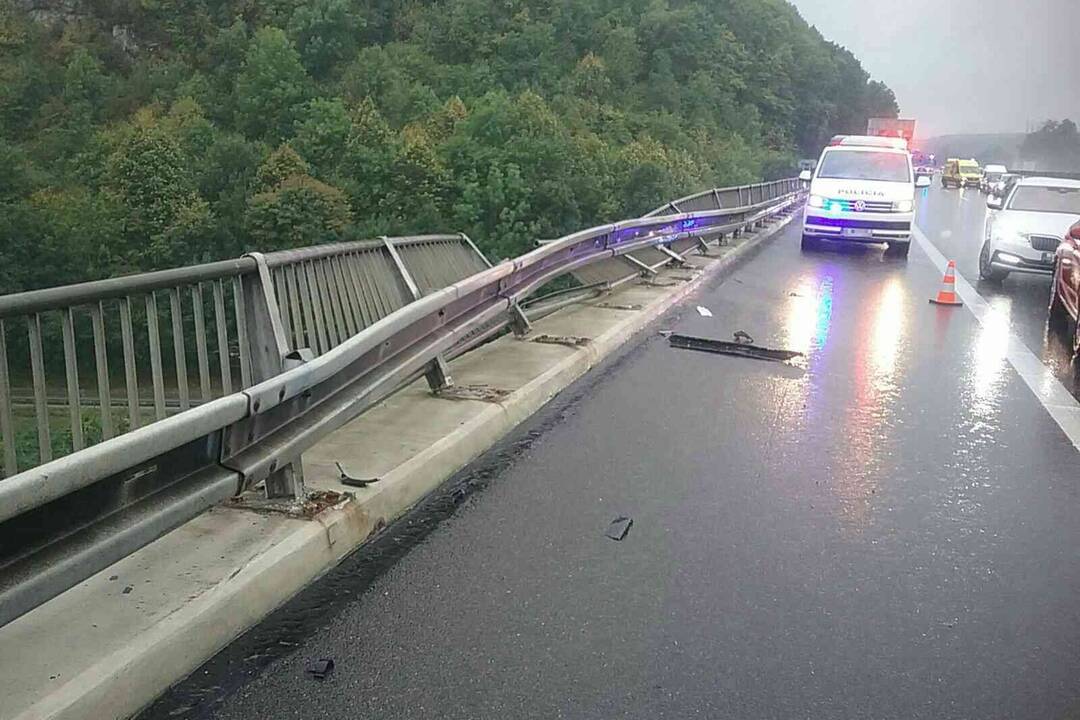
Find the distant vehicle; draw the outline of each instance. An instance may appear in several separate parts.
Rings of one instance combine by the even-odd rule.
[[[1021,175],[1007,172],[991,185],[989,194],[1001,198],[1006,197],[1016,183],[1021,179]]]
[[[859,136],[837,136],[823,151],[814,173],[804,172],[802,179],[810,181],[810,191],[803,223],[802,248],[806,251],[823,239],[873,243],[887,243],[890,254],[906,257],[909,249],[916,183],[906,142],[899,138]],[[927,187],[930,183],[929,178],[919,178],[918,187]]]
[[[914,140],[916,124],[915,119],[869,118],[867,128],[867,136],[892,137],[904,138],[909,144]]]
[[[1056,178],[1034,177],[1020,179],[1004,199],[991,195],[986,202],[990,209],[985,226],[984,241],[979,258],[979,273],[984,280],[1001,281],[1013,272],[1053,274],[1055,265],[1055,257],[1062,239],[1071,225],[1080,220],[1080,181]]]
[[[981,192],[989,194],[992,188],[1008,171],[1004,165],[988,164],[983,169],[979,184],[979,188]]]
[[[1048,312],[1052,324],[1065,325],[1071,334],[1073,355],[1080,353],[1080,222],[1076,222],[1066,233],[1056,252]]]
[[[916,178],[924,176],[932,178],[934,173],[933,160],[933,156],[918,150],[911,150],[913,168]]]
[[[950,158],[946,162],[941,179],[942,187],[947,188],[951,185],[958,188],[971,187],[977,187],[982,177],[982,172],[977,162],[973,159],[966,160],[962,159]]]

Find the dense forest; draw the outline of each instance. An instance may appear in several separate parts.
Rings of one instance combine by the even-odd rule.
[[[0,293],[325,241],[420,231],[466,231],[495,258],[521,253],[537,239],[645,211],[667,199],[708,187],[787,175],[798,155],[814,155],[830,133],[862,131],[867,116],[897,114],[893,92],[870,78],[850,52],[824,40],[785,0],[82,0],[0,0]]]

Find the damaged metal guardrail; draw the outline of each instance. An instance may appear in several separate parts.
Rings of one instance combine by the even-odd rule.
[[[210,282],[216,308],[224,306],[218,282],[227,277],[233,285],[234,318],[218,327],[233,330],[247,370],[238,390],[214,397],[212,382],[203,383],[199,404],[0,480],[0,625],[12,620],[226,498],[262,485],[269,496],[303,495],[301,455],[332,431],[412,381],[424,375],[435,390],[451,385],[446,362],[509,328],[526,333],[529,319],[520,302],[556,277],[613,260],[642,275],[722,236],[744,230],[795,207],[802,193],[795,179],[700,194],[673,204],[714,203],[708,209],[664,214],[664,208],[642,218],[591,228],[547,243],[529,253],[490,267],[465,236],[385,239],[250,256],[208,271],[206,266],[106,281],[92,290],[130,301],[130,295],[166,289],[173,304],[173,322],[184,321],[174,299],[191,283],[193,314],[204,282]],[[41,296],[0,298],[0,319],[44,311]],[[409,258],[447,241],[454,245],[454,263],[411,263]],[[80,297],[98,305],[92,316],[96,348],[102,335],[101,297],[92,293]],[[0,369],[0,413],[11,404],[6,367]],[[48,289],[49,308],[71,308],[62,301],[71,288]],[[132,333],[121,309],[125,357]],[[205,347],[197,354],[201,377],[208,363]],[[361,261],[362,253],[377,253],[377,265]],[[178,349],[175,366],[181,375],[185,355]],[[232,371],[221,358],[222,385]],[[748,204],[722,208],[736,196]],[[98,376],[107,384],[107,367]]]

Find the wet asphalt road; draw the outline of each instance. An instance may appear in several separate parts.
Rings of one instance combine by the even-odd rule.
[[[795,223],[748,264],[657,326],[723,338],[742,328],[760,343],[807,352],[800,368],[674,349],[653,334],[579,383],[381,540],[219,656],[143,716],[147,717],[280,718],[1080,718],[1080,486],[1076,451],[1005,360],[1001,327],[981,327],[967,310],[931,306],[941,275],[914,245],[908,261],[884,258],[880,249],[827,250],[803,255]],[[1036,288],[1009,279],[1004,288],[1013,325],[1027,343],[1037,340]],[[982,216],[935,187],[923,202],[963,224]],[[978,240],[965,246],[966,224],[942,248],[972,280]],[[323,683],[304,675],[306,661],[334,657],[336,672]],[[622,543],[603,537],[607,523],[619,513],[635,519]],[[922,227],[934,239],[948,220],[923,213]],[[695,304],[709,306],[715,317],[699,317]]]
[[[937,181],[931,190],[923,194],[919,207],[919,224],[925,234],[948,258],[956,260],[958,270],[1001,315],[1008,318],[1010,328],[1041,361],[1053,370],[1058,379],[1076,396],[1080,397],[1080,384],[1071,362],[1072,350],[1068,339],[1059,332],[1048,332],[1047,323],[1050,277],[1013,273],[1001,283],[980,281],[978,270],[978,257],[985,236],[986,196],[973,189],[941,189]]]

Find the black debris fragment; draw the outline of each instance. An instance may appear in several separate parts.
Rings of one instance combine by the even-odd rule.
[[[757,359],[781,362],[803,356],[802,352],[765,348],[750,344],[723,341],[713,339],[676,334],[672,334],[669,338],[669,342],[672,347],[713,353],[733,355]]]
[[[334,671],[334,663],[333,659],[325,658],[310,662],[307,667],[307,672],[317,679],[322,680]]]
[[[122,594],[130,594],[133,590],[133,586],[130,585],[123,587]]]
[[[620,541],[625,538],[634,521],[630,518],[625,516],[617,516],[610,524],[605,533],[607,537],[616,541]]]
[[[733,337],[736,342],[742,344],[753,344],[754,340],[749,334],[742,330],[738,330],[733,333]]]
[[[352,487],[364,488],[371,484],[378,482],[381,478],[358,478],[350,476],[344,469],[339,462],[334,462],[340,474],[339,481],[344,485]]]

